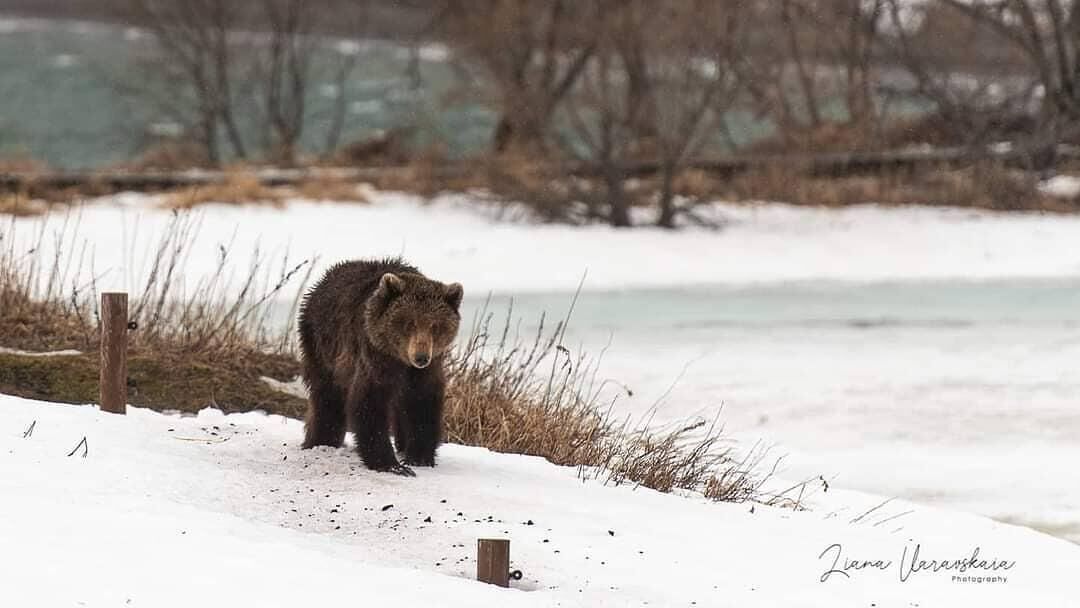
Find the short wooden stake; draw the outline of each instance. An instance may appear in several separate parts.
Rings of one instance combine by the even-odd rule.
[[[121,414],[126,414],[127,390],[127,363],[128,295],[124,293],[103,293],[101,300],[101,324],[100,391],[100,406],[102,411]]]
[[[477,580],[503,587],[509,587],[509,539],[478,539],[477,568]]]

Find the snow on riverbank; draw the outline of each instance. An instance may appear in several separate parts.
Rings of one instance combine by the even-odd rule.
[[[542,460],[450,445],[442,449],[440,466],[411,479],[370,473],[346,450],[299,451],[300,422],[254,414],[224,416],[212,409],[184,419],[131,408],[127,417],[103,414],[91,407],[63,406],[0,396],[0,539],[3,543],[0,571],[6,601],[18,606],[290,606],[356,602],[400,606],[921,606],[1067,606],[1080,592],[1080,547],[1027,530],[976,517],[893,502],[874,508],[879,498],[834,492],[816,495],[813,510],[797,512],[761,506],[723,504],[576,480],[573,469],[552,466]],[[526,575],[511,591],[472,583],[477,537],[510,537],[512,564]],[[910,572],[910,557],[918,544],[920,560],[978,558],[1010,562],[1009,569]],[[871,567],[826,576],[838,549],[844,559],[892,561],[882,570]],[[65,456],[85,435],[89,456]],[[953,575],[969,577],[984,582],[959,582]]]
[[[1001,213],[928,207],[822,209],[773,204],[744,205],[716,204],[705,212],[725,224],[721,231],[691,228],[676,233],[652,228],[620,230],[603,226],[573,227],[497,221],[494,212],[463,195],[443,196],[429,203],[410,195],[376,192],[370,205],[294,201],[284,209],[211,205],[195,211],[202,223],[184,269],[188,277],[205,276],[217,266],[221,245],[232,245],[236,267],[242,270],[257,243],[264,254],[280,255],[289,250],[294,259],[318,255],[322,267],[341,259],[403,254],[433,277],[464,282],[468,293],[574,290],[587,270],[586,290],[823,280],[869,281],[1064,277],[1080,277],[1080,217]],[[83,209],[77,234],[94,244],[95,265],[105,288],[132,289],[149,270],[151,254],[173,213],[155,207],[158,198],[125,193],[95,202]],[[16,236],[26,244],[39,232],[41,219],[16,219]],[[59,229],[66,218],[54,213],[47,230]]]

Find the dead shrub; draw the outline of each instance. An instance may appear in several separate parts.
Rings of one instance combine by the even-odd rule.
[[[747,145],[743,151],[750,154],[809,154],[863,152],[893,150],[912,146],[931,145],[937,147],[957,146],[971,144],[961,135],[977,130],[974,126],[953,124],[938,114],[927,114],[913,117],[898,117],[884,123],[873,121],[867,123],[847,122],[827,122],[817,127],[778,133]]]
[[[687,198],[700,200],[712,198],[722,191],[723,181],[706,171],[691,169],[680,173],[675,179],[673,189],[676,194]]]
[[[882,149],[882,136],[873,124],[826,122],[815,128],[794,129],[763,138],[748,145],[744,151],[751,154],[802,154],[832,152],[845,152],[875,150]]]
[[[423,197],[432,197],[443,191],[465,191],[472,182],[467,179],[471,172],[472,163],[460,164],[447,158],[445,149],[438,145],[432,145],[413,155],[402,165],[383,169],[372,179],[372,185],[378,189],[413,193]]]
[[[408,140],[415,135],[415,128],[395,128],[377,133],[367,138],[347,143],[331,155],[331,160],[336,164],[348,166],[375,166],[400,165],[408,163],[413,156],[408,145]]]
[[[699,492],[715,500],[740,501],[761,499],[759,466],[766,454],[755,449],[740,459],[717,425],[698,420],[671,426],[653,426],[651,414],[637,421],[612,417],[612,401],[603,400],[609,389],[626,390],[608,381],[597,381],[597,364],[580,355],[575,357],[561,344],[565,321],[545,333],[543,318],[532,341],[522,344],[511,337],[510,314],[499,332],[492,332],[490,315],[484,315],[476,322],[466,343],[452,355],[445,415],[447,441],[484,447],[494,451],[540,456],[556,464],[577,467],[581,479],[598,478],[606,483],[642,486],[665,492],[680,490]]]

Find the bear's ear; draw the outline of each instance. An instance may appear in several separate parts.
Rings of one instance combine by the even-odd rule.
[[[457,310],[461,303],[463,296],[463,286],[459,283],[453,283],[445,286],[445,295],[446,301],[453,309]]]
[[[392,273],[386,273],[381,276],[377,292],[378,295],[388,298],[401,294],[405,289],[404,281],[399,277]]]

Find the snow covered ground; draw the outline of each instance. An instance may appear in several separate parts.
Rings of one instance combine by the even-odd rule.
[[[467,196],[444,196],[428,203],[407,194],[375,193],[371,206],[296,201],[283,210],[267,206],[211,206],[202,208],[196,247],[187,253],[185,271],[189,277],[202,277],[216,269],[222,244],[230,247],[235,267],[243,270],[257,245],[263,256],[275,257],[290,251],[294,259],[318,255],[320,268],[345,258],[404,255],[432,276],[464,283],[468,295],[573,290],[587,272],[586,287],[593,290],[832,280],[869,282],[876,281],[1080,277],[1080,217],[1034,214],[1006,214],[960,209],[859,207],[823,209],[774,204],[716,205],[706,212],[726,224],[722,231],[693,229],[677,232],[648,228],[621,231],[604,226],[574,227],[502,221]],[[128,193],[95,203],[80,214],[78,236],[91,239],[102,289],[135,289],[148,272],[151,255],[173,214],[154,207],[157,198]],[[41,220],[31,218],[16,221],[15,238],[25,245],[36,240]],[[63,227],[74,230],[77,219],[59,214],[48,217],[46,235]],[[54,243],[49,239],[43,245],[45,260]]]
[[[0,396],[0,576],[5,602],[15,606],[281,606],[363,604],[403,606],[920,606],[1071,606],[1080,592],[1080,547],[1025,529],[971,516],[833,490],[810,499],[814,510],[797,512],[758,505],[716,504],[700,499],[578,481],[572,468],[555,467],[542,460],[450,445],[441,449],[441,465],[412,479],[367,472],[347,449],[299,451],[300,422],[257,414],[231,415],[206,409],[196,417],[176,417],[133,408],[126,417],[100,413],[95,407],[56,405]],[[511,565],[525,574],[509,591],[473,582],[476,538],[511,538]],[[931,568],[930,560],[969,561],[975,551],[981,564],[964,571]],[[846,560],[889,562],[881,567],[845,568]],[[89,452],[66,456],[85,437]]]
[[[661,399],[656,419],[712,418],[718,411],[726,430],[747,446],[759,441],[776,446],[786,476],[802,479],[824,473],[837,486],[984,514],[1004,521],[1023,523],[1080,543],[1080,476],[1073,463],[1080,461],[1080,373],[1080,280],[1064,279],[1051,281],[913,282],[864,284],[836,282],[584,293],[577,300],[566,344],[575,352],[603,353],[602,376],[628,384],[634,395],[620,395],[617,411],[640,415]],[[524,319],[536,319],[542,311],[559,314],[569,305],[568,294],[516,295],[513,310]],[[496,298],[490,307],[504,312],[508,299]]]
[[[924,208],[811,209],[771,204],[714,206],[709,213],[726,224],[723,231],[579,228],[502,221],[461,196],[443,197],[429,204],[403,194],[376,193],[370,206],[295,202],[284,208],[209,206],[198,212],[201,225],[184,267],[189,284],[216,268],[222,244],[230,247],[241,275],[256,242],[264,255],[320,256],[320,268],[341,258],[403,254],[437,279],[463,281],[473,310],[489,291],[514,298],[524,334],[541,310],[560,317],[587,270],[567,345],[603,355],[602,376],[628,384],[636,395],[619,400],[617,412],[638,415],[664,396],[659,418],[721,414],[721,421],[747,446],[763,440],[785,455],[784,476],[797,479],[824,473],[834,488],[810,514],[776,513],[765,518],[837,526],[881,500],[836,491],[849,488],[1021,523],[1080,542],[1080,480],[1072,463],[1080,458],[1077,359],[1080,352],[1080,221],[1078,217]],[[792,596],[735,595],[734,605],[813,605],[835,591],[810,584],[820,576],[817,544],[832,535],[863,553],[899,553],[906,542],[957,532],[956,543],[979,540],[984,556],[1006,527],[921,507],[894,533],[882,526],[844,526],[810,541],[744,553],[739,508],[654,497],[646,502],[657,512],[686,508],[700,514],[734,514],[707,543],[717,555],[701,550],[687,579],[729,571],[756,583],[771,567],[738,566],[733,556],[783,565],[793,576]],[[66,227],[91,243],[101,288],[133,290],[149,269],[149,253],[173,216],[142,195],[121,195],[87,207]],[[549,563],[527,554],[526,583],[542,593],[577,593],[581,561]],[[672,602],[650,582],[628,575],[634,596],[659,603],[711,605],[713,583],[679,582],[691,591]],[[46,257],[65,218],[56,214],[47,220],[21,219],[1,230],[21,247],[43,233]],[[586,488],[589,506],[564,507],[580,518],[635,510],[616,501],[622,490]],[[468,518],[468,539],[455,538],[459,553],[419,563],[394,562],[462,576],[451,562],[473,552],[471,543],[483,532]],[[428,475],[452,489],[455,457],[468,464],[510,461],[450,446],[447,465]],[[887,588],[892,578],[870,579],[862,572],[850,580],[868,593],[841,596],[855,605],[869,605],[870,591]],[[481,510],[499,501],[472,486],[458,489],[457,504]],[[984,599],[968,586],[944,587],[923,598],[950,598],[967,605]],[[1062,589],[1048,578],[1029,587],[1004,586],[994,600]],[[681,546],[697,544],[699,529],[649,526]],[[323,468],[325,456],[282,452],[275,457]],[[229,504],[252,496],[240,487],[219,494]],[[545,596],[540,605],[574,605],[574,597]],[[793,536],[796,531],[770,527],[759,538]],[[904,537],[918,519],[930,536]],[[203,463],[206,478],[221,479],[224,474]],[[503,472],[499,487],[512,485],[503,465],[490,465]],[[234,440],[201,448],[232,449]],[[549,471],[553,475],[568,485],[573,475]],[[547,590],[554,572],[561,591]],[[651,568],[667,569],[668,553]],[[894,501],[890,515],[908,509]],[[397,480],[373,481],[397,489]],[[260,515],[256,523],[283,523]],[[506,516],[505,523],[536,518]],[[552,496],[540,486],[531,496]]]
[[[1074,175],[1056,175],[1045,181],[1040,184],[1039,189],[1044,193],[1053,196],[1064,198],[1074,198],[1080,195],[1080,178]]]

